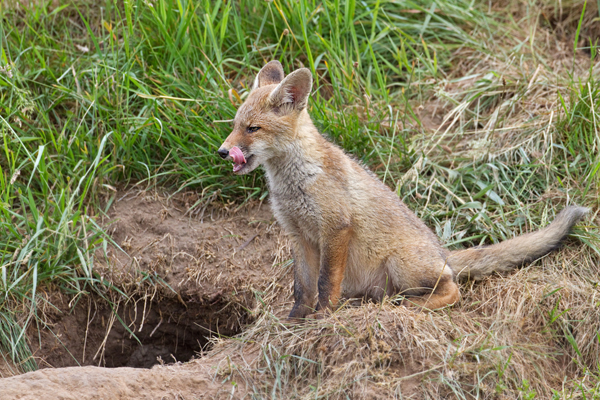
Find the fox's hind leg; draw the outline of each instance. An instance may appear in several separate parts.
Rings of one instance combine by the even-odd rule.
[[[417,297],[410,297],[406,299],[404,304],[409,305],[413,305],[424,308],[433,309],[437,309],[454,304],[459,300],[460,294],[458,285],[454,281],[451,275],[446,274],[440,276],[431,292]]]

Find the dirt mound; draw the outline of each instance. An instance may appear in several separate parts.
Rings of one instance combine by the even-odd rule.
[[[386,301],[382,304],[347,305],[321,320],[289,325],[281,318],[291,305],[291,273],[289,248],[267,209],[256,205],[238,209],[216,208],[194,211],[195,198],[188,194],[175,199],[131,192],[112,205],[107,222],[113,243],[98,255],[98,271],[116,287],[132,295],[114,301],[116,314],[99,299],[89,295],[74,306],[61,297],[48,300],[59,307],[43,310],[47,327],[29,336],[40,366],[92,365],[149,367],[154,364],[188,360],[196,352],[202,357],[183,364],[155,365],[150,369],[80,367],[76,368],[47,369],[1,380],[0,398],[36,399],[51,396],[68,399],[105,398],[336,398],[369,399],[408,398],[513,398],[550,395],[553,390],[572,390],[583,368],[598,365],[600,319],[597,257],[590,248],[568,243],[566,248],[510,275],[490,277],[475,284],[463,285],[461,301],[454,307],[434,312],[420,312]]]
[[[582,366],[592,367],[599,362],[599,342],[594,335],[600,331],[600,312],[597,306],[598,289],[590,278],[598,275],[597,263],[588,254],[582,257],[582,248],[575,247],[553,255],[533,265],[506,276],[491,277],[472,285],[464,286],[461,302],[454,307],[434,312],[421,312],[386,301],[382,304],[368,303],[358,307],[348,305],[323,319],[290,325],[264,307],[256,315],[257,319],[234,339],[216,340],[212,349],[201,358],[182,365],[156,366],[149,370],[116,369],[117,373],[93,367],[45,370],[3,380],[0,398],[9,398],[27,387],[33,398],[43,398],[44,390],[37,383],[41,382],[52,390],[61,390],[55,382],[63,382],[71,398],[95,398],[89,393],[106,393],[105,398],[203,398],[302,398],[326,397],[332,399],[447,398],[486,398],[495,399],[549,397],[553,390],[584,390],[577,381]]]

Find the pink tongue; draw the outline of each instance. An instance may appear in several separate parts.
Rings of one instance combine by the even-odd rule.
[[[229,154],[232,158],[234,163],[233,170],[235,172],[239,171],[246,162],[246,160],[241,150],[236,146],[235,146],[230,149]]]

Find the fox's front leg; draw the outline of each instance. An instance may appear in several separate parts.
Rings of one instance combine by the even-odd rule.
[[[305,240],[299,237],[292,238],[293,245],[294,261],[294,297],[295,303],[289,315],[289,318],[304,318],[313,312],[317,296],[317,285],[319,274],[320,255],[317,247],[309,243]]]
[[[321,261],[318,285],[319,294],[318,297],[317,311],[332,307],[333,308],[337,307],[341,294],[341,286],[345,273],[348,257],[348,249],[352,231],[350,226],[344,226],[323,234],[324,242],[321,249]]]

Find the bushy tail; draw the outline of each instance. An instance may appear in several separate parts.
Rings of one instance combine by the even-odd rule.
[[[557,248],[563,239],[568,235],[570,230],[590,209],[582,207],[572,206],[562,210],[551,224],[541,230],[527,234],[493,245],[473,248],[451,252],[448,258],[448,263],[454,272],[458,280],[465,280],[470,279],[477,280],[494,272],[505,272],[525,263],[530,262],[544,255]]]

